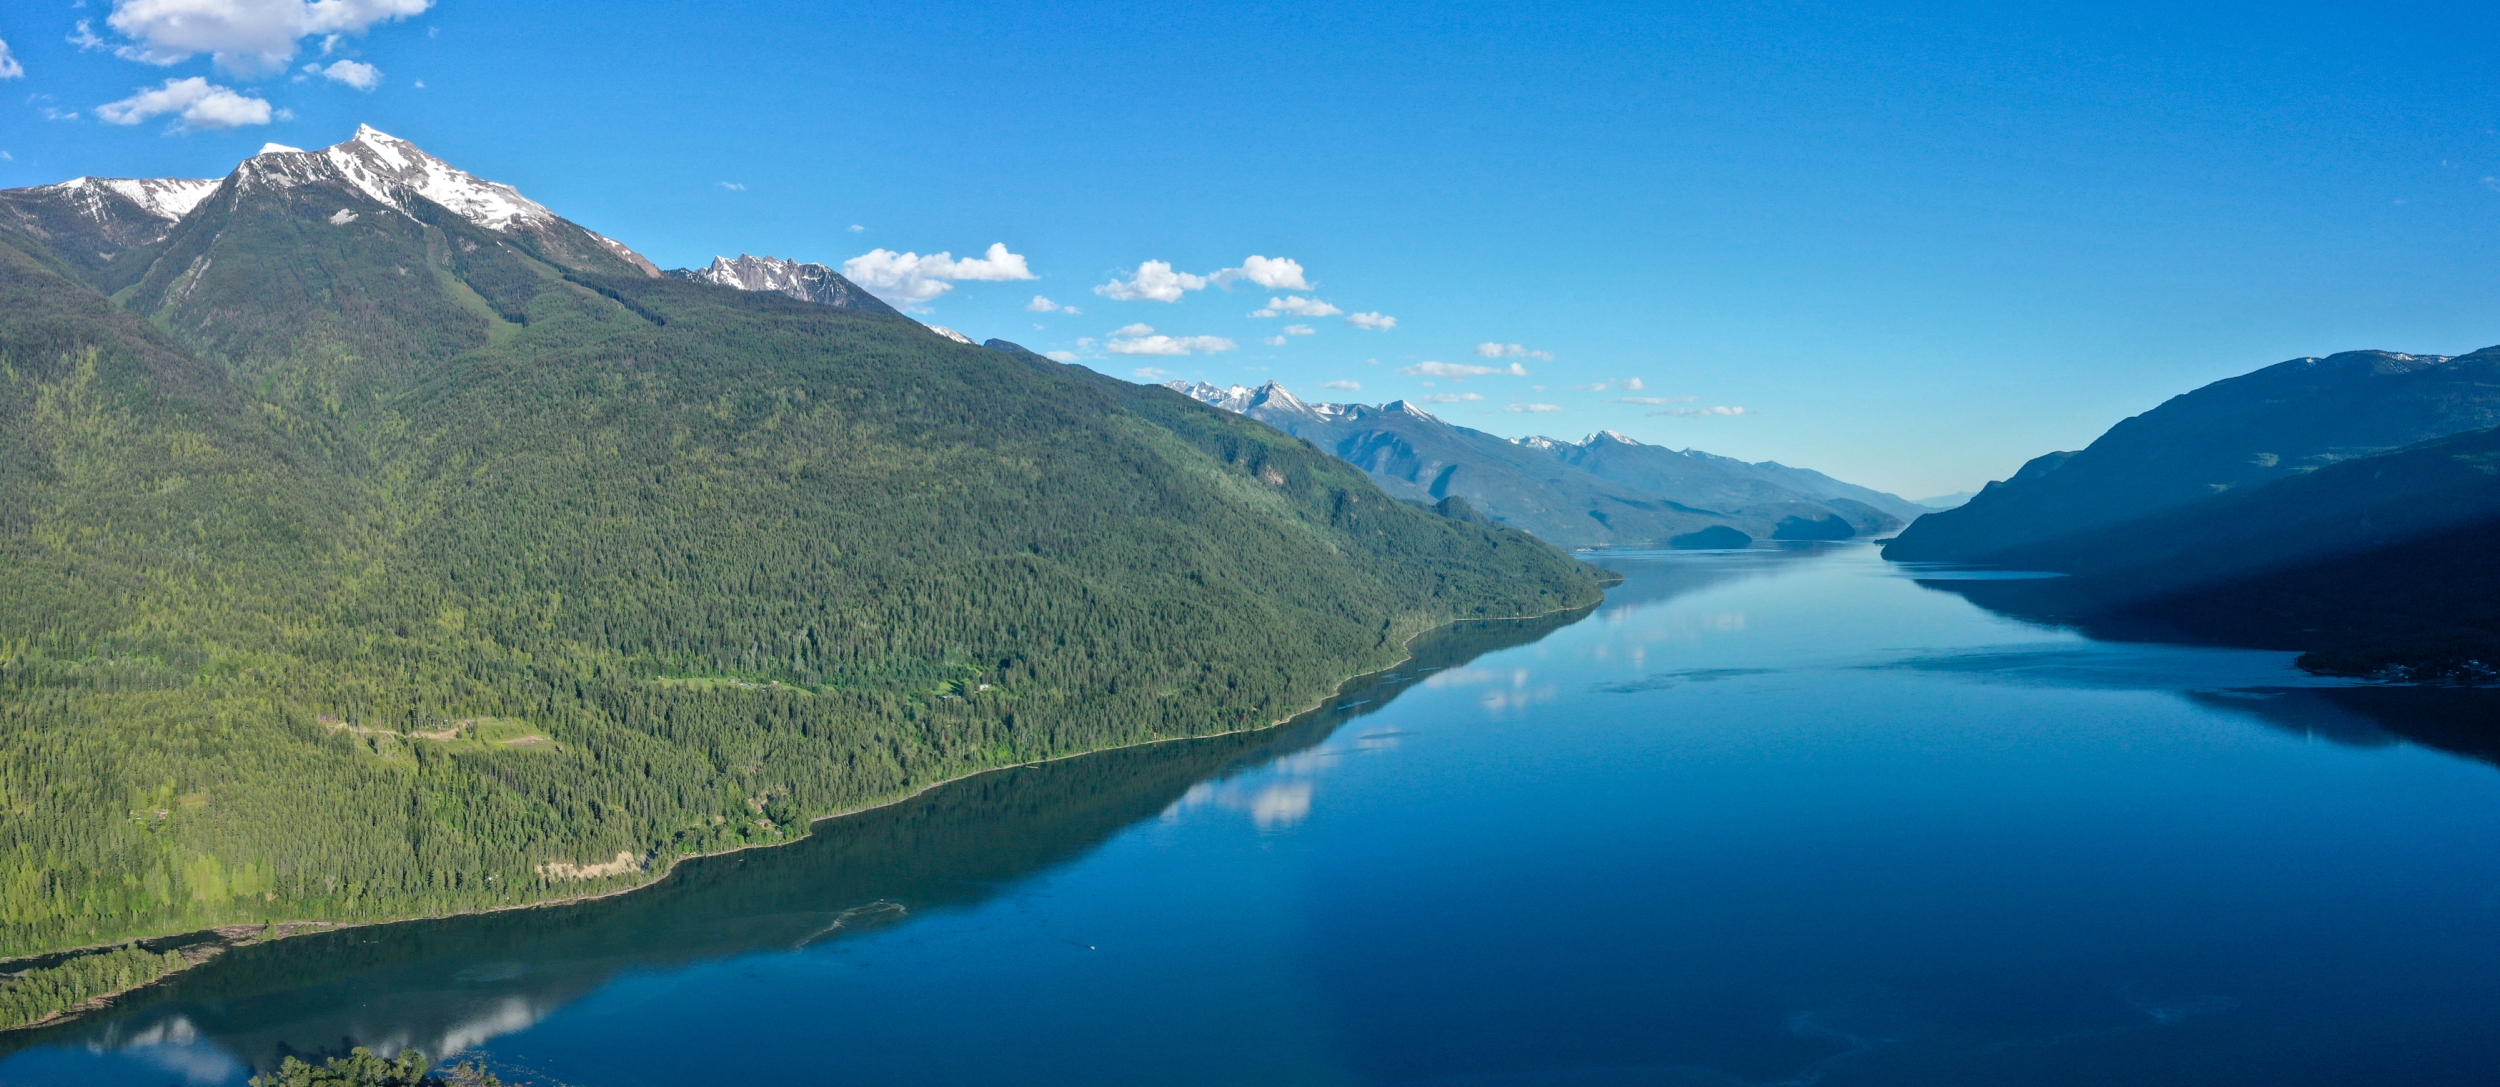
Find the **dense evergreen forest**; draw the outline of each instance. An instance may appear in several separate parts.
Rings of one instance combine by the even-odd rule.
[[[1454,619],[1542,613],[1595,601],[1594,572],[1521,533],[1396,502],[1306,443],[1170,393],[938,337],[911,320],[637,275],[313,185],[246,200],[231,183],[165,242],[165,255],[115,303],[34,238],[0,233],[0,954],[25,954],[221,924],[386,918],[518,904],[633,886],[674,856],[788,839],[814,817],[888,800],[969,771],[1109,746],[1263,726],[1317,700],[1347,675],[1393,662],[1411,635]]]

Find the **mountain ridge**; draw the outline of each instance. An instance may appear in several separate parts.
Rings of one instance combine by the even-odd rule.
[[[1540,436],[1511,439],[1451,424],[1405,399],[1370,405],[1305,402],[1274,380],[1255,388],[1175,381],[1163,384],[1185,396],[1268,423],[1320,446],[1364,470],[1390,493],[1429,505],[1456,495],[1481,514],[1565,547],[1729,546],[1760,538],[1799,540],[1851,538],[1887,532],[1925,511],[1900,498],[1773,462],[1752,464],[1695,450],[1672,451],[1603,430],[1576,444]]]

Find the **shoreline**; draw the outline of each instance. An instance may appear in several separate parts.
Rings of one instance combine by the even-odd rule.
[[[181,947],[215,946],[183,967],[128,988],[94,995],[77,1006],[16,1027],[0,1028],[0,1035],[56,1027],[110,1007],[116,999],[159,985],[230,950],[305,934],[550,908],[592,902],[645,890],[660,884],[683,862],[796,844],[813,836],[817,823],[852,817],[910,801],[936,789],[989,774],[1042,765],[1114,751],[1262,732],[1281,728],[1321,711],[1358,680],[1391,672],[1414,659],[1413,643],[1426,635],[1470,622],[1500,622],[1536,619],[1599,607],[1605,590],[1622,583],[1620,575],[1599,582],[1602,597],[1595,603],[1524,615],[1456,618],[1418,630],[1400,643],[1401,656],[1388,664],[1344,677],[1315,702],[1265,724],[1198,735],[1148,739],[969,771],[927,783],[899,795],[807,819],[805,833],[779,841],[750,843],[710,852],[674,854],[665,865],[646,870],[647,878],[623,887],[522,903],[364,921],[279,921],[225,925],[55,950],[0,962],[0,973],[56,967],[89,954],[170,941],[190,941]],[[50,965],[21,968],[38,962]]]

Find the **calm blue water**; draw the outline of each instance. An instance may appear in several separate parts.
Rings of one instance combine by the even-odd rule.
[[[1804,550],[1607,557],[1629,580],[1585,619],[1460,629],[1310,723],[1248,738],[1158,746],[987,776],[818,830],[806,843],[688,866],[657,888],[602,904],[306,937],[230,954],[108,1015],[12,1043],[0,1084],[239,1084],[252,1063],[358,1043],[485,1056],[512,1079],[586,1086],[729,1082],[913,1084],[2229,1084],[2488,1083],[2500,1074],[2500,770],[2479,758],[2483,704],[2316,687],[2280,653],[2100,642],[1990,614],[1938,582],[1911,581],[1859,545]]]

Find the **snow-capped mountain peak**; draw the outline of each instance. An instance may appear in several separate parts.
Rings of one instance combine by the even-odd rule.
[[[134,179],[82,177],[40,188],[67,198],[86,215],[100,222],[111,214],[104,205],[104,194],[109,192],[128,200],[153,217],[170,222],[177,221],[214,193],[221,182],[216,179]]]
[[[742,253],[737,259],[718,256],[702,269],[681,269],[668,273],[672,276],[740,290],[776,292],[802,300],[843,308],[890,312],[888,308],[827,265],[770,256],[756,256]]]
[[[382,204],[407,210],[395,190],[410,190],[487,229],[505,233],[518,225],[550,225],[557,217],[547,208],[522,196],[512,186],[480,179],[369,125],[361,125],[351,138],[317,153],[347,180]]]

